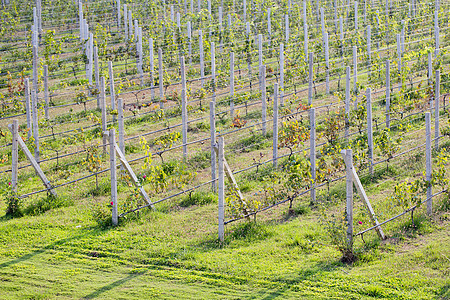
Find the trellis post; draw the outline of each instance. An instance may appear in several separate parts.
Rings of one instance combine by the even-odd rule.
[[[425,113],[426,131],[426,170],[427,192],[427,214],[430,215],[432,214],[432,188],[430,183],[432,178],[432,169],[431,142],[431,115],[430,111]]]
[[[99,81],[100,79],[98,59],[98,48],[96,45],[94,48],[94,68],[95,74],[94,72],[97,92],[100,90],[99,89]],[[97,108],[100,108],[99,94],[97,93],[97,97],[96,95],[97,101]]]
[[[357,87],[357,65],[358,67],[357,60],[357,46],[353,46],[353,66],[354,70],[353,74],[354,78],[354,93],[356,96],[358,92]],[[357,98],[355,98],[355,109],[357,109],[357,102],[358,104]]]
[[[106,132],[107,130],[107,123],[106,108],[106,104],[105,85],[105,78],[101,76],[100,85],[100,91],[101,107],[102,127],[102,133]],[[106,146],[107,144],[107,139],[106,135],[103,134],[103,153],[106,154],[107,150]]]
[[[386,127],[389,128],[390,128],[390,62],[388,59],[386,62]]]
[[[315,190],[316,183],[315,185],[316,179],[316,131],[315,108],[311,108],[310,111],[310,152],[311,184],[311,203],[315,203],[316,199],[316,188]]]
[[[124,124],[123,105],[123,100],[122,98],[118,98],[118,124],[119,144],[119,148],[124,155],[125,155],[124,133]]]
[[[214,149],[216,142],[215,118],[215,102],[211,100],[210,105],[210,134],[211,150],[210,148],[211,156],[211,169],[212,185],[212,189],[215,193],[216,189],[216,155]]]
[[[309,59],[308,58],[308,31],[307,16],[306,1],[303,1],[303,20],[304,38],[304,50],[305,60]]]
[[[151,100],[153,100],[155,95],[154,86],[154,73],[153,75],[154,69],[154,51],[153,38],[150,38],[149,41],[149,56],[150,60],[149,64],[150,70],[150,82],[151,96]]]
[[[308,58],[309,63],[308,82],[309,83],[308,88],[308,105],[311,106],[312,104],[313,86],[313,53],[309,53]]]
[[[199,47],[200,57],[201,79],[201,87],[204,88],[204,79],[205,75],[204,66],[204,54],[203,41],[202,30],[200,30],[198,31],[199,37]]]
[[[186,81],[185,62],[185,58],[183,55],[181,58],[181,73],[182,89],[181,93],[182,101],[182,137],[183,147],[182,145],[183,151],[183,158],[186,162],[187,156],[187,135],[188,123],[187,102],[187,90]]]
[[[366,92],[367,106],[367,121],[368,141],[368,146],[369,154],[368,152],[369,158],[369,171],[372,176],[374,172],[373,167],[373,151],[374,153],[373,144],[373,138],[372,117],[372,113],[371,92],[371,88],[367,88]]]
[[[235,58],[234,53],[233,51],[230,55],[230,116],[233,121],[234,118],[234,56]]]
[[[439,112],[440,102],[439,104],[440,96],[440,70],[438,69],[435,76],[436,77],[435,84],[435,133],[435,149],[437,150],[439,146],[439,138],[440,134],[439,129]]]
[[[117,185],[116,162],[115,141],[115,131],[114,129],[110,129],[109,133],[110,153],[110,170],[111,192],[112,215],[112,222],[113,226],[117,226],[118,224],[118,208]]]
[[[110,92],[111,108],[113,110],[115,110],[115,96],[114,79],[113,66],[112,61],[110,61],[108,62],[109,74],[109,78],[110,84],[109,88]],[[115,122],[115,115],[113,115],[113,122]]]
[[[275,169],[277,168],[278,148],[278,85],[279,84],[275,83],[274,87],[274,91],[273,112],[273,168]]]
[[[49,119],[49,97],[48,78],[48,66],[46,65],[44,65],[44,87],[44,92],[45,108],[44,106],[45,112],[45,118],[48,119]]]
[[[27,131],[28,129],[27,135],[28,140],[32,135],[32,120],[30,102],[30,89],[29,84],[30,86],[29,78],[25,78],[25,87],[24,85],[25,101],[26,114],[27,124]]]
[[[329,57],[329,47],[328,32],[325,32],[324,35],[325,54],[326,70],[326,94],[329,94],[330,92],[330,87],[329,78],[330,74]]]
[[[266,136],[267,130],[266,126],[267,127],[266,123],[267,113],[266,93],[266,78],[265,80],[266,74],[266,67],[265,65],[260,67],[261,71],[260,69],[261,77],[261,91],[262,111],[262,134]]]
[[[31,93],[32,97],[32,115],[33,123],[32,121],[33,131],[33,135],[35,147],[34,152],[35,160],[39,163],[40,159],[39,140],[39,136],[38,127],[39,127],[38,122],[38,118],[37,97],[36,92],[34,89]]]
[[[218,143],[218,170],[219,174],[218,181],[218,220],[219,224],[218,225],[218,229],[219,241],[222,242],[224,241],[224,229],[225,207],[225,193],[224,170],[224,138],[219,136]]]
[[[349,66],[347,66],[346,69],[346,82],[345,101],[345,136],[348,143],[349,132],[349,128],[350,108],[350,73],[351,71]]]
[[[158,52],[159,68],[158,72],[159,72],[159,94],[160,100],[159,98],[160,108],[163,109],[164,107],[164,100],[163,81],[163,66],[162,49],[160,48],[158,48]]]
[[[12,162],[11,183],[12,192],[17,193],[18,177],[18,142],[19,132],[18,134],[19,124],[17,119],[13,120],[12,129]]]
[[[352,149],[342,150],[346,157],[345,161],[346,167],[346,210],[347,234],[347,250],[352,252],[353,242],[353,181],[352,176],[353,168],[353,164]]]
[[[280,45],[280,63],[279,61],[280,71],[279,69],[280,75],[279,83],[280,89],[280,105],[283,106],[284,106],[284,64],[284,45],[282,42]]]

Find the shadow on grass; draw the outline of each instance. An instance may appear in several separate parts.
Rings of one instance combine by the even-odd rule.
[[[102,232],[105,230],[99,230],[96,228],[91,228],[91,231],[81,234],[66,238],[56,241],[40,249],[12,260],[6,262],[0,263],[0,269],[3,268],[22,262],[30,259],[37,255],[41,254],[47,251],[48,250],[53,249],[57,246],[60,246],[69,242],[73,240],[79,239],[88,235],[89,234],[97,234]],[[89,228],[86,229],[89,230]]]
[[[130,274],[127,276],[121,279],[115,281],[83,297],[82,299],[91,299],[99,297],[102,294],[120,286],[133,279],[146,273],[146,271],[144,272]]]

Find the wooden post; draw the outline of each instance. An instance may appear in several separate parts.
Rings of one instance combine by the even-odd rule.
[[[117,186],[116,163],[116,153],[114,148],[115,144],[115,129],[110,129],[109,133],[110,153],[110,170],[111,176],[110,175],[111,186],[111,193],[112,215],[112,222],[114,226],[118,226],[118,207]]]
[[[138,27],[138,48],[139,52],[138,56],[139,62],[138,67],[139,67],[138,71],[140,76],[141,86],[144,86],[144,82],[143,63],[143,51],[142,32],[142,27]]]
[[[313,89],[313,53],[309,53],[308,58],[309,56],[309,70],[308,75],[309,81],[308,79],[309,84],[308,89],[308,105],[310,106],[312,105]]]
[[[154,49],[153,40],[151,37],[149,40],[149,52],[150,64],[149,62],[150,70],[150,82],[151,96],[151,100],[153,100],[155,95],[154,86],[154,73],[153,75],[154,69]]]
[[[290,33],[289,26],[289,16],[287,13],[285,16],[285,42],[287,46],[289,43],[289,37]]]
[[[261,73],[261,91],[262,111],[262,134],[265,135],[267,134],[267,124],[266,126],[267,112],[266,93],[266,79],[265,81],[266,73],[266,66],[264,65],[265,66],[261,66],[260,75]]]
[[[426,112],[425,114],[426,128],[426,178],[427,182],[431,182],[432,170],[432,166],[431,145],[431,116],[430,112]],[[432,187],[430,183],[427,188],[427,214],[430,215],[432,214]]]
[[[374,225],[379,225],[379,223],[375,213],[368,198],[359,178],[353,165],[352,166],[352,172],[353,182],[357,190],[359,195],[364,202],[365,205],[369,212],[369,216],[372,221]],[[379,226],[375,228],[375,229],[378,235],[382,240],[386,239],[386,237],[383,232],[381,226]],[[344,159],[344,161],[346,161],[347,157],[346,156],[345,150],[344,149],[341,153]],[[346,163],[347,166],[347,161]]]
[[[159,104],[160,102],[160,108],[163,109],[164,107],[164,99],[163,80],[163,66],[162,49],[160,48],[158,48],[158,52],[159,68],[159,95],[160,99]]]
[[[181,58],[181,73],[182,89],[181,93],[182,101],[182,128],[183,154],[183,158],[186,162],[187,158],[187,138],[188,122],[187,101],[187,94],[186,96],[187,91],[186,82],[185,61],[185,57],[183,55]]]
[[[118,121],[119,141],[119,148],[124,155],[125,153],[124,132],[124,124],[123,105],[123,100],[122,98],[118,98]]]
[[[248,22],[246,21],[247,9],[246,4],[246,0],[243,0],[243,21],[244,23]]]
[[[32,135],[32,119],[31,114],[30,99],[30,95],[29,78],[25,78],[25,85],[24,89],[25,97],[25,106],[26,110],[27,126],[27,131],[28,129],[27,135],[28,140]]]
[[[386,62],[386,127],[389,128],[390,128],[390,62],[388,59]]]
[[[428,84],[431,85],[432,83],[432,54],[430,51],[428,54]]]
[[[12,163],[11,184],[12,192],[17,193],[18,187],[18,144],[19,132],[18,134],[19,124],[17,119],[13,120],[12,129]]]
[[[353,183],[352,178],[353,164],[352,149],[343,150],[343,155],[345,152],[346,160],[345,158],[346,170],[346,211],[347,233],[347,247],[348,251],[352,252],[353,242]]]
[[[121,7],[120,0],[118,0],[116,1],[117,13],[117,22],[119,31],[120,31],[121,25]]]
[[[89,48],[88,55],[88,77],[89,83],[92,87],[93,83],[93,77],[92,79],[93,71],[93,64],[94,66],[93,59],[93,48],[94,48],[93,44],[93,40],[94,38],[93,33],[90,33],[89,35],[89,39],[88,50]]]
[[[37,97],[36,92],[34,89],[31,93],[32,97],[32,119],[34,144],[35,144],[34,154],[35,160],[39,163],[40,160],[39,155],[40,157],[39,145],[39,141],[38,122],[38,118]]]
[[[204,50],[203,43],[202,30],[199,30],[199,48],[200,56],[201,80],[201,87],[204,88],[205,71],[204,70]]]
[[[219,174],[218,183],[218,200],[219,198],[218,207],[218,222],[219,220],[218,229],[219,241],[222,242],[224,241],[224,229],[225,207],[225,193],[224,170],[224,138],[219,136],[218,143],[218,169]]]
[[[216,182],[214,181],[216,178],[216,155],[214,149],[216,142],[215,118],[215,102],[211,100],[210,105],[210,133],[211,139],[210,137],[211,145],[211,150],[210,148],[211,154],[211,176],[213,181],[212,184],[212,189],[215,193],[216,189]]]
[[[309,59],[308,58],[308,29],[307,16],[306,1],[303,1],[303,20],[304,38],[304,50],[305,60]]]
[[[367,88],[366,92],[367,106],[367,127],[368,133],[369,161],[369,171],[372,176],[374,172],[373,167],[373,154],[374,150],[373,145],[373,138],[372,117],[372,113],[371,92],[371,88]]]
[[[435,28],[435,57],[436,59],[439,55],[440,42],[439,39],[439,28],[437,25]]]
[[[279,84],[275,83],[274,87],[274,91],[273,112],[273,168],[275,169],[277,168],[278,148],[278,85]]]
[[[214,102],[215,104],[216,98],[216,75],[215,56],[215,43],[213,42],[211,42],[211,68],[212,86],[213,92],[212,99]]]
[[[107,144],[107,138],[105,134],[104,134],[107,130],[107,123],[106,104],[105,85],[105,78],[101,76],[100,85],[100,89],[101,109],[102,125],[103,145],[103,153],[106,154],[107,150],[106,146]]]
[[[33,46],[33,90],[37,92],[38,90],[38,50],[36,46]]]
[[[439,138],[440,134],[439,127],[439,112],[440,102],[439,104],[440,96],[440,69],[436,70],[436,81],[435,86],[436,84],[435,91],[435,140],[435,149],[437,150],[439,147]]]
[[[230,115],[232,121],[234,118],[234,53],[233,51],[230,55]]]
[[[267,28],[268,32],[269,48],[271,45],[272,32],[271,29],[271,8],[268,8],[267,11]]]
[[[345,103],[345,136],[348,143],[349,131],[349,127],[350,109],[350,98],[351,100],[350,93],[350,73],[351,71],[349,66],[347,66],[346,69],[346,84]]]
[[[112,61],[109,61],[108,64],[109,71],[109,75],[110,87],[109,85],[111,104],[111,110],[115,110],[115,96],[114,79],[113,66]],[[115,115],[113,115],[113,122],[115,122]]]
[[[354,77],[354,94],[356,95],[358,94],[357,85],[357,51],[357,47],[355,46],[353,46],[353,57]],[[357,109],[357,99],[355,102],[355,109]]]
[[[280,91],[280,105],[283,106],[284,106],[284,45],[282,42],[280,45],[280,63],[279,61],[280,71],[279,69],[280,75],[279,83]]]
[[[311,203],[315,203],[316,201],[316,188],[315,190],[316,183],[315,185],[316,179],[316,129],[315,112],[315,108],[311,108],[310,111],[310,151],[311,183],[312,181],[311,190]]]
[[[37,162],[29,150],[27,146],[23,140],[20,136],[21,135],[17,135],[17,138],[18,144],[31,164],[34,169],[46,188],[47,188],[52,195],[57,196],[57,194],[50,183]],[[13,129],[11,125],[11,124],[7,126],[11,131],[12,133]]]
[[[263,64],[262,44],[262,34],[258,34],[258,55],[259,61],[258,59],[259,64],[258,65],[258,69],[260,73],[259,74],[259,86],[261,90],[262,79],[261,72]]]
[[[192,63],[192,32],[191,23],[189,20],[187,23],[187,31],[188,43],[188,47],[189,65],[193,64]]]
[[[125,37],[127,41],[129,39],[128,24],[128,15],[127,6],[128,5],[124,4],[124,21]]]
[[[46,65],[44,65],[44,92],[45,108],[44,106],[45,112],[45,118],[48,119],[49,119],[49,98],[48,79],[48,66]]]
[[[371,27],[369,24],[367,27],[367,48],[368,62],[369,76],[371,73]]]
[[[94,61],[95,79],[96,87],[97,91],[99,91],[100,85],[100,75],[99,71],[98,52],[98,48],[96,45],[94,48]],[[97,108],[100,108],[100,103],[99,96],[97,93]]]
[[[329,45],[328,36],[328,32],[326,32],[324,33],[325,51],[326,71],[326,94],[328,94],[330,93],[329,76],[330,72],[329,59]]]

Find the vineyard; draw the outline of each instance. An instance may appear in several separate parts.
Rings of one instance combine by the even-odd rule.
[[[267,1],[259,0],[207,1],[55,0],[2,0],[0,14],[0,299],[106,298],[271,299],[450,299],[450,238],[448,229],[450,217],[450,2],[435,0],[367,0]]]

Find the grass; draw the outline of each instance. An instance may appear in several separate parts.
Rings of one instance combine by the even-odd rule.
[[[414,234],[400,228],[391,239],[396,242],[381,242],[370,235],[365,243],[357,243],[358,262],[351,266],[340,263],[340,253],[330,246],[328,234],[319,224],[317,211],[301,204],[295,207],[295,216],[286,220],[283,209],[270,212],[269,216],[261,215],[256,223],[252,221],[227,226],[226,240],[224,246],[216,242],[216,203],[211,194],[196,192],[189,199],[187,195],[182,202],[186,208],[168,213],[146,210],[133,220],[124,222],[118,228],[100,227],[93,221],[91,200],[82,200],[72,206],[52,209],[34,216],[26,215],[20,219],[0,219],[0,239],[5,247],[0,247],[0,294],[6,299],[22,298],[32,299],[76,298],[80,299],[143,298],[169,299],[180,296],[184,299],[359,299],[443,299],[448,298],[450,242],[447,229],[448,221],[430,220],[423,216],[417,218],[418,227]],[[402,226],[411,230],[405,217]],[[189,207],[200,204],[193,210]]]

